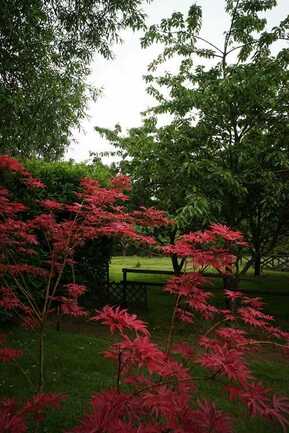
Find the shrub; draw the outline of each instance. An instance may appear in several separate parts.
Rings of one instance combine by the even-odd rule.
[[[32,190],[27,188],[21,181],[21,177],[17,179],[14,174],[6,170],[2,170],[0,177],[2,185],[6,187],[13,195],[14,199],[20,201],[26,205],[26,209],[25,213],[21,213],[21,218],[26,219],[36,215],[39,211],[38,201],[48,198],[67,203],[73,203],[75,200],[75,193],[81,191],[81,179],[87,177],[97,180],[102,186],[108,186],[111,175],[110,170],[99,162],[93,164],[75,163],[70,161],[58,162],[47,162],[39,160],[25,160],[23,164],[32,176],[40,180],[46,187]],[[106,271],[112,255],[112,238],[104,237],[90,240],[77,251],[77,262],[75,265],[74,273],[79,283],[87,285],[87,293],[96,296],[96,286],[106,278]],[[69,282],[71,278],[71,268],[65,269],[63,278]],[[67,218],[65,211],[58,212],[58,219],[63,218]],[[33,283],[35,287],[38,287],[38,283],[35,279]]]
[[[0,231],[0,306],[8,311],[15,310],[26,327],[35,327],[39,329],[40,349],[40,367],[39,390],[42,390],[44,382],[44,329],[49,315],[56,311],[73,316],[83,316],[87,313],[78,303],[78,299],[86,290],[85,286],[76,283],[73,272],[70,281],[67,281],[66,269],[75,265],[76,251],[93,240],[105,237],[122,236],[130,237],[141,242],[154,243],[154,239],[137,233],[134,228],[135,220],[139,226],[142,220],[139,214],[136,218],[133,213],[127,213],[121,203],[127,200],[127,196],[121,191],[130,187],[128,180],[120,176],[112,180],[110,188],[102,188],[96,180],[89,178],[81,179],[81,191],[75,193],[75,202],[67,203],[48,198],[35,202],[33,216],[27,219],[27,208],[21,203],[12,201],[6,188],[0,187],[0,206],[1,210]],[[46,188],[42,181],[34,178],[18,161],[3,155],[0,159],[0,169],[18,174],[23,184],[31,188]],[[162,212],[153,213],[150,209],[141,211],[144,225],[150,220],[152,224],[165,224],[169,221]],[[26,212],[26,219],[19,216],[22,212]],[[36,290],[31,290],[36,281]]]
[[[265,345],[271,345],[288,357],[289,349],[289,333],[281,330],[275,325],[272,317],[264,313],[261,298],[250,298],[235,290],[227,290],[225,294],[232,308],[217,308],[212,302],[212,294],[202,288],[208,282],[201,272],[209,266],[223,273],[230,273],[235,261],[234,250],[246,245],[241,234],[216,223],[208,231],[186,234],[176,244],[164,247],[162,252],[192,259],[193,272],[173,277],[167,284],[164,290],[176,298],[166,343],[164,348],[153,342],[146,324],[135,316],[117,307],[106,306],[91,317],[109,327],[112,334],[117,332],[118,338],[103,356],[116,364],[115,387],[92,395],[90,410],[84,416],[79,425],[68,432],[75,433],[231,433],[233,429],[233,417],[217,408],[214,402],[200,399],[198,385],[202,380],[209,384],[219,379],[222,390],[232,400],[239,400],[246,405],[251,416],[261,416],[282,426],[285,433],[289,424],[289,400],[273,393],[254,378],[246,354]],[[65,396],[43,393],[43,361],[44,329],[48,315],[58,306],[65,315],[80,316],[88,313],[78,306],[77,300],[85,292],[85,286],[72,282],[61,286],[61,280],[65,266],[73,263],[75,250],[83,242],[104,235],[124,235],[152,244],[154,239],[138,234],[132,224],[151,226],[169,223],[163,213],[150,209],[126,214],[118,202],[126,198],[117,188],[124,185],[125,179],[115,179],[112,189],[102,188],[93,179],[84,179],[76,203],[68,204],[49,199],[40,202],[45,211],[25,222],[17,217],[25,209],[22,204],[10,200],[8,190],[0,188],[0,202],[2,213],[0,224],[0,270],[1,274],[0,305],[9,311],[16,309],[27,326],[38,327],[40,344],[40,379],[38,393],[27,402],[19,406],[12,400],[1,401],[0,431],[8,433],[22,433],[28,430],[29,417],[33,417],[36,425],[42,421],[46,407],[58,407]],[[175,340],[175,323],[180,320],[192,327],[197,316],[207,324],[207,330],[197,337],[195,342]],[[16,161],[6,157],[0,157],[0,167],[21,174],[24,183],[33,188],[45,186],[35,179]],[[39,256],[39,265],[30,264],[28,258],[34,255],[38,239],[35,233],[40,228],[50,247],[44,258]],[[0,336],[0,362],[12,362],[21,356],[21,351],[5,346],[5,337]],[[46,281],[38,299],[30,293],[24,279],[30,274]],[[57,214],[64,210],[73,216],[57,223]],[[256,340],[257,332],[263,338]]]
[[[273,317],[263,313],[263,303],[260,298],[248,297],[237,291],[226,290],[225,294],[232,308],[217,308],[212,301],[213,295],[202,287],[209,282],[202,274],[203,270],[209,266],[223,273],[230,272],[236,258],[231,252],[237,248],[246,246],[242,235],[216,223],[208,231],[186,234],[174,244],[163,248],[165,253],[191,258],[192,265],[197,271],[173,277],[166,285],[164,290],[176,298],[169,331],[163,348],[153,342],[146,324],[125,310],[106,306],[91,318],[108,326],[112,334],[117,333],[119,338],[104,354],[105,358],[112,360],[115,364],[115,388],[92,395],[90,412],[85,415],[80,424],[68,433],[110,432],[153,433],[233,433],[233,417],[217,408],[214,401],[201,400],[198,386],[202,381],[212,385],[219,379],[223,394],[233,401],[240,401],[245,405],[252,416],[260,416],[268,420],[279,423],[286,433],[289,423],[289,401],[286,397],[277,395],[260,383],[251,371],[247,355],[253,350],[257,350],[263,346],[270,345],[288,355],[289,349],[289,333],[281,330],[274,325]],[[201,318],[207,325],[206,331],[197,336],[195,341],[175,341],[175,328],[177,320],[193,327],[197,318]],[[256,338],[257,333],[262,336],[261,340]]]

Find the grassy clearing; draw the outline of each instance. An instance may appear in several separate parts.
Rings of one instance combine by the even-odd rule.
[[[61,333],[52,328],[48,329],[46,337],[47,356],[46,381],[46,391],[64,393],[69,396],[61,411],[49,412],[44,428],[40,429],[38,433],[61,433],[72,427],[82,414],[92,393],[112,386],[115,382],[114,370],[112,364],[102,358],[101,352],[109,346],[109,340],[101,328],[96,325],[94,331],[95,335],[85,335],[69,331],[64,327]],[[208,398],[213,400],[218,407],[231,413],[236,420],[235,427],[236,433],[281,433],[281,428],[277,425],[270,424],[260,419],[251,419],[243,406],[235,402],[229,402],[224,396],[223,387],[226,381],[217,380],[198,383],[198,398]],[[278,392],[289,395],[289,365],[283,362],[277,357],[264,361],[268,354],[264,354],[252,359],[252,367],[257,378]],[[9,364],[0,369],[0,396],[16,397],[21,400],[30,396],[31,392],[24,376],[15,365]],[[31,372],[33,379],[36,383],[37,343],[37,336],[21,329],[11,329],[10,344],[24,350],[24,355],[21,361],[21,367],[27,372]],[[204,371],[198,367],[193,367],[192,376],[204,375]],[[192,341],[194,336],[192,334],[186,338]],[[67,322],[67,329],[72,327]],[[157,335],[157,341],[161,337]]]
[[[122,278],[122,268],[148,269],[153,270],[167,270],[171,271],[173,270],[170,258],[166,257],[145,257],[133,256],[123,257],[117,256],[112,258],[110,266],[110,279],[114,281],[120,281]],[[252,270],[249,270],[247,274],[243,277],[244,279],[241,283],[241,287],[255,291],[265,291],[269,293],[273,293],[277,291],[289,294],[289,273],[285,272],[265,271],[261,277],[254,277]],[[147,280],[153,282],[162,282],[168,277],[159,275],[152,275],[130,274],[129,277],[135,281],[139,280],[143,281]]]
[[[50,413],[45,424],[45,430],[39,431],[50,433],[60,433],[73,426],[77,419],[81,416],[91,394],[104,388],[112,385],[113,377],[112,364],[103,361],[101,353],[107,346],[107,339],[102,336],[90,336],[63,331],[59,332],[52,328],[47,330],[46,335],[46,391],[51,392],[66,393],[68,398],[63,407],[63,411],[54,411]],[[37,336],[22,329],[16,328],[11,331],[9,341],[11,346],[20,348],[24,351],[24,355],[18,362],[26,373],[31,375],[33,383],[37,384]],[[1,365],[0,380],[0,397],[15,397],[21,400],[29,397],[32,391],[25,377],[18,367],[14,363]]]
[[[254,277],[253,273],[249,272],[240,283],[240,288],[252,291],[255,297],[260,291],[260,296],[262,296],[266,305],[265,310],[276,317],[281,320],[283,325],[289,320],[289,273],[281,272],[274,272],[265,272],[261,277]],[[161,270],[172,270],[171,259],[164,257],[145,257],[131,256],[129,257],[113,257],[110,267],[110,278],[113,282],[122,280],[122,268],[127,268]],[[157,287],[151,287],[148,291],[149,312],[148,314],[149,322],[153,324],[158,317],[162,323],[164,315],[166,317],[165,310],[172,305],[172,300]],[[127,278],[132,281],[163,282],[169,277],[164,275],[159,275],[137,274],[130,273]],[[221,289],[223,283],[221,278],[211,279],[212,283],[211,289]],[[214,292],[218,303],[222,303],[223,299],[222,290]],[[275,292],[282,295],[274,295]]]
[[[112,364],[103,358],[101,353],[109,346],[110,342],[107,331],[102,327],[91,322],[79,321],[64,321],[60,332],[55,331],[55,325],[51,323],[46,335],[46,391],[64,393],[68,395],[63,411],[50,413],[44,428],[38,433],[61,433],[75,424],[83,412],[92,393],[111,386],[116,382]],[[282,429],[276,425],[272,425],[260,419],[249,419],[244,407],[235,402],[229,402],[224,396],[223,386],[225,382],[217,380],[198,384],[199,398],[211,398],[218,407],[228,411],[237,419],[235,431],[239,433],[281,433]],[[251,362],[255,376],[265,384],[281,394],[289,395],[289,364],[273,353],[268,352],[251,356]],[[140,310],[140,316],[149,323],[153,338],[160,344],[164,345],[174,301],[173,297],[163,292],[161,288],[153,287],[149,289],[149,309],[145,312]],[[254,290],[267,290],[268,309],[276,310],[281,321],[289,318],[287,297],[273,297],[271,291],[282,290],[289,295],[289,274],[267,273],[259,279],[249,276],[247,281],[242,282],[242,287]],[[3,331],[9,333],[10,346],[24,349],[24,357],[18,361],[24,371],[31,374],[33,381],[37,382],[37,336],[20,328],[7,328]],[[23,374],[15,364],[8,364],[0,367],[0,396],[16,397],[23,400],[32,394]],[[120,280],[122,276],[121,268],[128,267],[171,270],[171,263],[167,258],[115,257],[112,262],[110,276],[112,280]],[[178,324],[176,339],[194,342],[194,330],[202,331],[206,324],[202,320],[195,322],[192,329],[182,324]],[[160,275],[148,275],[130,274],[128,278],[151,281],[160,281]],[[222,291],[216,291],[216,303],[223,304]],[[193,375],[200,376],[201,368],[193,367]],[[216,280],[215,287],[222,282]]]

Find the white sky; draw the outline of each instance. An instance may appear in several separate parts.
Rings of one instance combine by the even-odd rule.
[[[74,131],[73,140],[67,152],[65,159],[72,158],[76,161],[83,161],[88,159],[89,151],[100,152],[114,150],[111,146],[94,131],[95,125],[107,128],[114,128],[115,124],[119,123],[123,129],[139,126],[141,122],[141,112],[154,104],[153,98],[146,94],[145,83],[142,77],[147,72],[147,66],[156,56],[160,51],[160,47],[154,46],[144,50],[140,46],[140,39],[141,33],[136,33],[129,30],[122,34],[123,44],[115,46],[114,51],[115,57],[114,61],[107,61],[97,55],[93,61],[91,74],[88,81],[98,88],[103,88],[103,95],[95,102],[91,102],[88,111],[88,117],[82,121],[81,131]],[[223,33],[227,27],[227,18],[224,11],[225,0],[198,0],[197,3],[202,7],[203,15],[203,26],[200,35],[217,44],[223,40]],[[162,18],[169,17],[174,11],[180,11],[186,14],[194,0],[155,0],[144,7],[149,25],[159,23]],[[289,0],[278,0],[278,5],[270,14],[268,21],[270,26],[275,25],[289,13]],[[102,158],[104,162],[108,163],[112,159]]]

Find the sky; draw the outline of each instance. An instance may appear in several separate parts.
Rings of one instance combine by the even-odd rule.
[[[147,70],[147,66],[161,51],[160,47],[154,46],[143,50],[140,45],[141,33],[128,30],[122,33],[123,44],[114,46],[114,60],[105,60],[99,55],[95,55],[91,67],[91,73],[87,81],[96,87],[102,89],[102,95],[94,102],[89,103],[87,116],[81,123],[81,130],[73,130],[71,143],[64,159],[73,159],[78,162],[88,160],[90,151],[99,153],[114,150],[112,146],[95,132],[94,127],[98,126],[112,129],[116,124],[120,124],[123,130],[141,125],[141,113],[154,104],[153,98],[146,93],[146,87],[143,77]],[[228,19],[224,11],[225,0],[197,0],[197,4],[202,7],[203,15],[203,25],[200,35],[217,44],[223,40],[223,34],[228,26]],[[156,0],[142,6],[147,16],[147,25],[156,24],[163,18],[169,17],[173,12],[179,11],[186,14],[194,0]],[[270,14],[268,21],[270,26],[275,25],[289,13],[289,0],[278,0],[278,5]],[[102,161],[109,164],[114,158],[106,157]],[[175,67],[171,62],[170,67]]]

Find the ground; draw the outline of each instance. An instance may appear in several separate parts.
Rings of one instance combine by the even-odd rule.
[[[261,295],[266,304],[266,308],[267,312],[277,317],[282,324],[287,327],[289,320],[289,303],[287,300],[289,296],[289,273],[283,272],[269,272],[265,271],[261,277],[254,277],[252,270],[246,274],[242,279],[240,283],[240,288],[251,291],[254,296]],[[131,256],[129,257],[113,257],[110,267],[110,280],[119,282],[122,278],[122,268],[151,269],[168,270],[172,270],[171,259],[164,257],[145,257]],[[148,290],[149,313],[148,311],[149,319],[154,319],[164,314],[164,308],[172,304],[172,299],[170,298],[159,289],[155,287]],[[164,281],[169,277],[161,275],[135,274],[129,273],[128,280],[158,282]],[[207,288],[215,293],[217,299],[222,303],[222,290],[214,290],[215,289],[221,289],[223,283],[220,278],[211,279],[212,286]]]
[[[109,345],[110,339],[105,328],[92,322],[76,320],[64,320],[61,325],[61,331],[57,332],[53,320],[47,329],[46,350],[46,390],[68,394],[68,398],[64,405],[64,410],[49,417],[45,428],[38,433],[59,433],[74,425],[83,412],[90,395],[94,392],[112,385],[115,381],[112,365],[108,361],[104,362],[101,353]],[[19,361],[19,365],[7,365],[0,369],[0,396],[15,396],[21,399],[29,396],[31,391],[23,373],[32,372],[32,379],[36,381],[37,347],[37,336],[14,325],[5,325],[4,332],[9,332],[9,339],[12,346],[24,349],[24,356]],[[249,419],[244,408],[238,404],[228,402],[220,391],[220,385],[216,381],[199,385],[200,397],[208,397],[215,401],[217,406],[231,412],[234,417],[238,418],[235,429],[236,433],[281,433],[281,427],[269,424],[259,419]],[[286,296],[273,296],[274,291],[289,293],[289,274],[268,273],[257,279],[249,275],[248,280],[242,282],[242,287],[267,292],[268,310],[277,312],[278,321],[288,326],[289,308]],[[285,362],[280,356],[266,349],[266,352],[251,355],[251,363],[256,377],[278,392],[289,396],[289,362]],[[141,317],[149,323],[155,340],[161,344],[168,328],[168,323],[174,299],[154,286],[149,293],[149,308],[147,312],[139,312]],[[120,257],[112,260],[110,275],[111,279],[121,279],[121,268],[128,267],[170,269],[170,261],[163,258]],[[199,330],[203,324],[200,320],[191,330],[182,326],[178,328],[177,338],[193,341],[194,337],[194,328]],[[217,302],[222,302],[221,292],[216,291]],[[146,280],[152,276],[145,275]],[[138,273],[137,278],[143,279]],[[133,273],[128,277],[133,279]],[[157,276],[152,277],[156,282]]]

